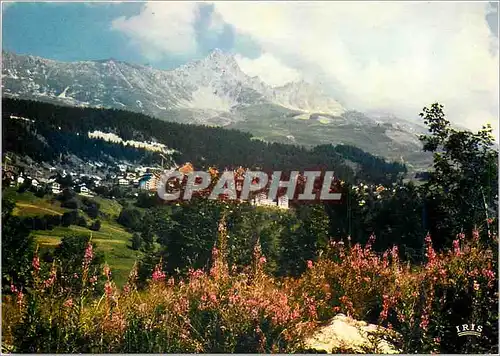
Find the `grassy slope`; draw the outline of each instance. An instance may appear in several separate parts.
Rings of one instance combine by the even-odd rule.
[[[23,193],[19,193],[13,188],[8,188],[3,191],[3,197],[12,199],[17,202],[13,214],[19,216],[32,216],[49,214],[53,215],[58,214],[62,215],[65,212],[70,210],[59,206],[61,205],[52,197],[50,198],[38,198],[31,192],[27,191]]]
[[[294,116],[289,112],[252,112],[252,106],[244,111],[246,120],[235,123],[226,127],[252,133],[256,138],[271,142],[276,142],[288,144],[293,143],[310,147],[320,144],[350,144],[373,154],[399,161],[400,157],[404,156],[411,170],[413,165],[417,170],[427,166],[430,162],[429,157],[418,148],[413,146],[405,147],[397,144],[384,134],[386,128],[374,126],[359,126],[347,123],[343,125],[326,124],[316,120],[312,120],[303,115]],[[294,141],[290,140],[286,135],[294,135]]]
[[[122,285],[127,279],[129,273],[134,263],[140,256],[139,252],[129,249],[131,234],[115,221],[122,208],[118,202],[100,197],[92,198],[100,204],[100,211],[101,229],[96,232],[83,227],[73,225],[68,227],[59,226],[51,230],[34,230],[32,233],[41,250],[52,249],[56,247],[64,236],[73,235],[89,236],[92,232],[92,239],[96,244],[98,249],[104,252],[107,263],[110,265],[115,281],[118,285]],[[4,189],[4,196],[11,198],[16,201],[16,207],[13,214],[20,216],[32,216],[48,214],[61,214],[70,209],[61,208],[59,202],[52,197],[37,198],[30,192],[26,192],[22,194],[18,193],[12,188]],[[87,221],[92,221],[86,215]]]

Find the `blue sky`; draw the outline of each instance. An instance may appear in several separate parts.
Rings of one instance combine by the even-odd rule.
[[[141,64],[148,64],[161,69],[169,69],[174,68],[190,60],[202,58],[215,48],[230,52],[239,52],[250,58],[256,58],[260,53],[258,45],[242,35],[236,40],[233,26],[225,25],[223,29],[215,34],[207,30],[214,7],[208,4],[202,6],[197,16],[195,27],[200,46],[195,53],[191,53],[187,56],[180,53],[174,53],[158,58],[149,58],[132,46],[127,35],[112,28],[112,21],[122,16],[132,17],[140,14],[143,3],[130,3],[113,4],[99,3],[17,3],[7,5],[2,20],[2,49],[21,54],[30,54],[61,61],[95,60],[111,58]]]
[[[63,61],[102,59],[112,58],[139,64],[148,64],[161,69],[170,69],[191,60],[202,58],[215,48],[232,53],[243,71],[252,76],[256,75],[269,85],[282,85],[288,82],[301,79],[314,82],[348,108],[370,112],[388,112],[409,118],[417,116],[422,107],[436,101],[443,103],[452,121],[476,130],[482,123],[491,122],[498,129],[499,88],[498,4],[474,2],[232,2],[197,3],[184,1],[180,2],[122,3],[17,3],[8,5],[2,12],[3,49],[23,54],[30,54]]]

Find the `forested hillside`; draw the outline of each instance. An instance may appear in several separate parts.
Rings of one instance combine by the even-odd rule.
[[[299,146],[266,142],[252,139],[251,134],[221,128],[165,122],[140,114],[123,111],[60,106],[33,101],[5,99],[2,105],[4,150],[30,155],[34,155],[36,159],[50,161],[58,158],[60,153],[72,153],[83,158],[93,159],[100,158],[107,154],[119,159],[136,160],[143,159],[147,161],[152,159],[140,155],[143,151],[88,138],[87,133],[97,130],[108,133],[114,133],[126,140],[148,141],[154,139],[177,151],[174,159],[179,162],[191,162],[195,167],[204,168],[215,166],[221,169],[228,168],[243,167],[285,171],[315,169],[333,170],[342,180],[353,182],[357,179],[370,182],[383,184],[396,181],[398,175],[405,175],[406,167],[399,163],[391,163],[358,149],[348,146],[343,148],[324,145],[311,150]],[[35,122],[8,120],[11,115],[27,118]],[[347,164],[346,159],[358,164],[360,169],[356,171]],[[38,135],[44,137],[46,142],[41,142]]]

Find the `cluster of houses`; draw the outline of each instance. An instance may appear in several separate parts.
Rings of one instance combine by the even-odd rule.
[[[3,181],[8,180],[11,187],[20,186],[26,183],[30,183],[30,185],[36,189],[47,189],[54,194],[58,194],[62,192],[61,184],[57,180],[57,175],[54,175],[47,177],[36,175],[34,178],[32,174],[24,172],[17,172],[14,170],[10,169],[8,170],[3,170]],[[94,186],[100,186],[101,178],[97,176],[91,176],[83,175],[78,176],[74,174],[70,174],[74,179],[72,180],[75,191],[81,195],[91,197],[95,194],[88,188],[86,184],[81,181],[81,178],[87,177],[94,180]],[[62,175],[63,179],[67,175],[64,171]]]
[[[148,167],[140,166],[136,167],[132,170],[125,165],[119,165],[118,167],[121,174],[113,174],[109,177],[116,185],[123,186],[132,186],[141,189],[151,191],[156,191],[158,184],[160,180],[160,169],[156,167]]]
[[[161,179],[161,169],[157,167],[132,166],[128,165],[120,164],[115,171],[115,173],[108,173],[106,176],[95,174],[76,173],[72,171],[61,170],[50,166],[44,167],[43,172],[35,169],[21,171],[18,167],[4,165],[2,172],[4,182],[8,179],[10,186],[20,186],[29,181],[34,189],[45,189],[54,194],[62,193],[62,189],[59,178],[63,178],[71,177],[71,185],[76,192],[81,195],[91,197],[96,194],[91,189],[101,186],[105,186],[109,187],[116,186],[131,187],[152,192],[156,192]],[[256,206],[270,206],[285,209],[289,208],[288,196],[282,196],[274,200],[268,199],[266,193],[261,193],[254,197],[250,202]],[[189,163],[179,168],[179,172],[188,173],[194,169]],[[242,181],[237,181],[237,189],[241,190]]]
[[[277,207],[283,209],[289,209],[289,199],[287,195],[285,195],[281,196],[274,200],[268,199],[267,195],[264,193],[259,193],[251,202],[252,204],[256,206],[270,206]]]
[[[36,189],[46,189],[52,193],[57,194],[61,193],[62,189],[61,185],[58,181],[59,177],[63,178],[71,177],[71,185],[76,192],[81,195],[91,197],[96,194],[90,189],[101,186],[129,186],[150,191],[155,191],[160,178],[159,173],[151,173],[159,170],[154,167],[146,167],[140,166],[133,169],[124,165],[118,165],[119,174],[109,174],[105,177],[95,174],[77,173],[72,171],[60,170],[50,166],[40,170],[32,169],[21,169],[13,165],[5,165],[2,168],[2,177],[4,182],[8,181],[10,186],[21,186],[27,182]],[[89,187],[89,182],[91,182],[91,187]]]

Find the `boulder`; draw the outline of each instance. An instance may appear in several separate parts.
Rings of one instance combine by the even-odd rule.
[[[392,330],[379,326],[361,321],[358,321],[343,314],[338,314],[326,324],[317,328],[310,336],[306,337],[303,343],[305,350],[317,352],[330,353],[351,353],[396,354],[402,352],[394,344],[402,338],[399,334]]]

